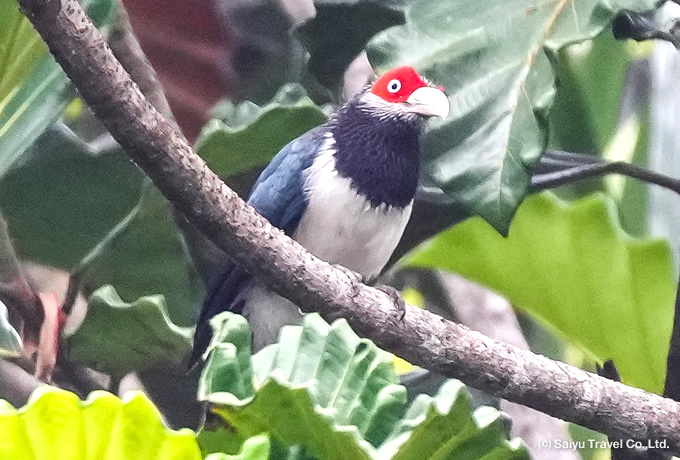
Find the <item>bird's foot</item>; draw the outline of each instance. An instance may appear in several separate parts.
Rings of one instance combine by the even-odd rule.
[[[338,264],[334,264],[334,267],[343,272],[351,281],[352,291],[351,296],[355,297],[359,294],[361,287],[362,282],[363,284],[363,277],[358,273],[343,266]]]
[[[382,284],[380,285],[375,285],[375,288],[385,293],[390,297],[394,304],[397,309],[398,316],[398,320],[401,321],[404,319],[406,312],[406,304],[403,298],[398,290],[391,286]]]

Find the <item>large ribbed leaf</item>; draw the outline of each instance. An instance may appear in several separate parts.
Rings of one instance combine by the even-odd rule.
[[[120,378],[130,372],[143,370],[157,363],[177,362],[190,352],[192,344],[192,330],[185,328],[181,328],[172,323],[167,314],[167,308],[163,296],[153,296],[143,297],[130,304],[122,301],[112,286],[104,286],[93,293],[89,299],[87,313],[82,324],[68,339],[68,349],[70,358],[98,370]]]
[[[165,199],[154,189],[143,193],[143,175],[122,151],[92,152],[89,146],[62,127],[48,130],[25,154],[21,166],[10,171],[0,183],[0,206],[8,222],[17,252],[21,257],[68,271],[81,269],[83,258],[87,259],[84,284],[91,291],[105,284],[112,284],[124,300],[130,301],[146,295],[161,294],[165,296],[172,319],[183,325],[190,324],[200,303],[201,285],[194,277]]]
[[[99,391],[92,393],[86,401],[80,401],[75,394],[44,385],[36,390],[25,407],[17,410],[4,401],[0,401],[0,458],[22,460],[151,460],[200,460],[201,456],[194,433],[187,429],[172,431],[165,426],[157,410],[145,395],[138,392],[130,393],[122,400],[109,393]]]
[[[503,238],[489,225],[480,218],[469,219],[425,243],[407,260],[406,264],[451,270],[491,288],[505,296],[516,306],[530,313],[601,362],[612,358],[620,371],[624,382],[654,392],[663,390],[666,358],[672,325],[675,290],[675,277],[668,243],[662,240],[634,239],[622,230],[616,218],[616,208],[611,200],[597,194],[568,205],[546,192],[528,198],[520,208],[512,224],[508,238]]]
[[[651,9],[657,2],[653,0],[486,0],[421,0],[409,6],[406,25],[393,28],[378,35],[369,45],[369,58],[379,72],[400,64],[411,64],[438,84],[444,85],[449,91],[452,110],[448,119],[434,126],[424,142],[425,171],[444,191],[462,202],[471,210],[481,215],[502,233],[506,233],[515,210],[528,191],[530,171],[546,147],[547,131],[545,112],[553,102],[555,77],[547,53],[568,43],[592,37],[605,26],[618,9]]]
[[[262,107],[248,101],[236,105],[228,101],[220,103],[216,108],[214,114],[217,118],[209,122],[202,130],[195,147],[198,154],[206,160],[213,170],[222,176],[233,176],[259,166],[267,164],[280,149],[293,139],[325,121],[326,117],[319,107],[315,105],[300,86],[292,84],[283,86],[270,103]]]
[[[426,395],[419,395],[408,409],[405,415],[394,428],[387,441],[380,446],[377,458],[382,459],[392,458],[401,460],[414,459],[464,458],[475,459],[489,458],[526,459],[527,455],[519,438],[507,441],[504,423],[496,409],[489,407],[482,407],[473,412],[470,409],[470,399],[469,394],[461,381],[449,380],[440,389],[434,398]]]
[[[44,130],[57,119],[62,110],[72,98],[73,94],[69,88],[69,82],[67,78],[51,56],[45,56],[35,67],[31,73],[6,100],[4,107],[0,106],[0,178],[4,175],[21,160],[23,154],[28,147],[32,145]]]
[[[214,422],[205,428],[199,438],[204,450],[234,451],[244,439],[260,433],[268,433],[279,450],[276,458],[361,459],[497,458],[502,459],[527,458],[527,454],[519,441],[508,441],[498,412],[489,407],[472,412],[464,385],[453,381],[444,386],[435,398],[419,397],[406,412],[406,392],[394,375],[390,356],[365,339],[359,339],[343,319],[330,326],[316,314],[306,315],[302,326],[287,326],[282,331],[278,343],[266,348],[250,359],[250,332],[245,318],[225,312],[212,320],[214,336],[199,387],[199,398],[213,403],[213,412],[222,418],[228,429],[215,428]]]
[[[8,223],[14,246],[20,258],[31,260],[68,271],[80,261],[120,219],[124,217],[139,199],[142,175],[122,151],[98,155],[87,151],[86,145],[59,129],[49,129],[23,156],[21,166],[13,169],[0,181],[0,206]]]

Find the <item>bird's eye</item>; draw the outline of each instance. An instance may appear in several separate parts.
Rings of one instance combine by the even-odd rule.
[[[400,90],[402,86],[401,82],[397,79],[393,79],[388,83],[387,87],[389,92],[392,93],[396,93]]]

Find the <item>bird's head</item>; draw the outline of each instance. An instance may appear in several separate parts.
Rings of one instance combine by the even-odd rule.
[[[433,86],[412,68],[408,66],[401,66],[387,72],[375,81],[365,93],[362,99],[365,104],[372,105],[375,110],[387,116],[394,116],[404,119],[426,119],[434,116],[444,118],[449,114],[449,101],[442,87]]]

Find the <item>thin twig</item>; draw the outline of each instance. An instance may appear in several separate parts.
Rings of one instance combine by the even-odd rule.
[[[546,152],[536,172],[532,177],[531,183],[533,190],[544,190],[569,184],[579,180],[601,176],[608,174],[620,174],[666,188],[680,195],[680,180],[672,178],[626,162],[608,162],[591,156],[562,152]]]
[[[133,81],[139,86],[140,90],[154,107],[170,122],[178,127],[175,119],[156,73],[143,51],[132,29],[126,9],[121,5],[118,11],[118,16],[109,36],[109,45],[112,51],[123,67],[130,75]]]

